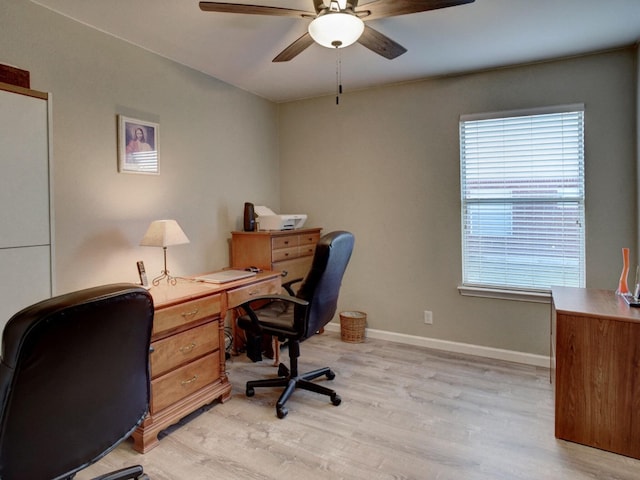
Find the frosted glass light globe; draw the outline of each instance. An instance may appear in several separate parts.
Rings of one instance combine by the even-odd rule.
[[[309,24],[308,31],[314,41],[328,48],[343,48],[356,42],[360,37],[364,30],[364,22],[358,17],[352,14],[337,12],[330,12],[316,18]]]

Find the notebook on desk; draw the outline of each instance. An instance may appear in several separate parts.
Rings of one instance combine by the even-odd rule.
[[[225,283],[238,280],[256,275],[256,272],[241,270],[232,270],[225,270],[212,273],[196,277],[195,276],[195,280],[198,281],[218,284]]]

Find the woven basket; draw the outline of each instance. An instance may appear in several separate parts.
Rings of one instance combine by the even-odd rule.
[[[355,311],[340,312],[341,338],[342,341],[350,343],[360,343],[364,341],[365,337],[365,331],[367,315],[363,312]]]

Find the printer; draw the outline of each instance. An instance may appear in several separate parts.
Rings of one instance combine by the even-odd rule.
[[[256,221],[259,225],[259,230],[290,230],[302,228],[307,218],[307,214],[275,214],[272,210],[265,206],[255,206],[255,213]]]

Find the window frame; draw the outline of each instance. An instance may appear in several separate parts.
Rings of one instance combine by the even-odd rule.
[[[469,202],[465,197],[465,167],[463,127],[466,122],[486,120],[496,120],[530,116],[564,113],[581,112],[581,131],[578,136],[580,140],[578,160],[581,173],[580,195],[570,200],[564,199],[560,196],[550,196],[560,202],[578,202],[582,225],[580,230],[579,247],[581,255],[579,262],[578,285],[584,287],[586,282],[586,254],[585,247],[586,237],[585,216],[585,154],[585,109],[584,104],[578,103],[528,109],[503,111],[465,115],[461,115],[459,121],[461,201],[461,256],[462,278],[458,290],[463,295],[546,303],[550,303],[550,288],[542,288],[511,285],[500,285],[492,283],[479,283],[465,282],[466,255],[468,255],[466,247],[467,232],[465,222],[465,210],[467,213],[470,205],[482,205],[482,202]],[[516,204],[519,199],[512,197],[500,199],[503,205]],[[513,210],[510,217],[513,222]]]

